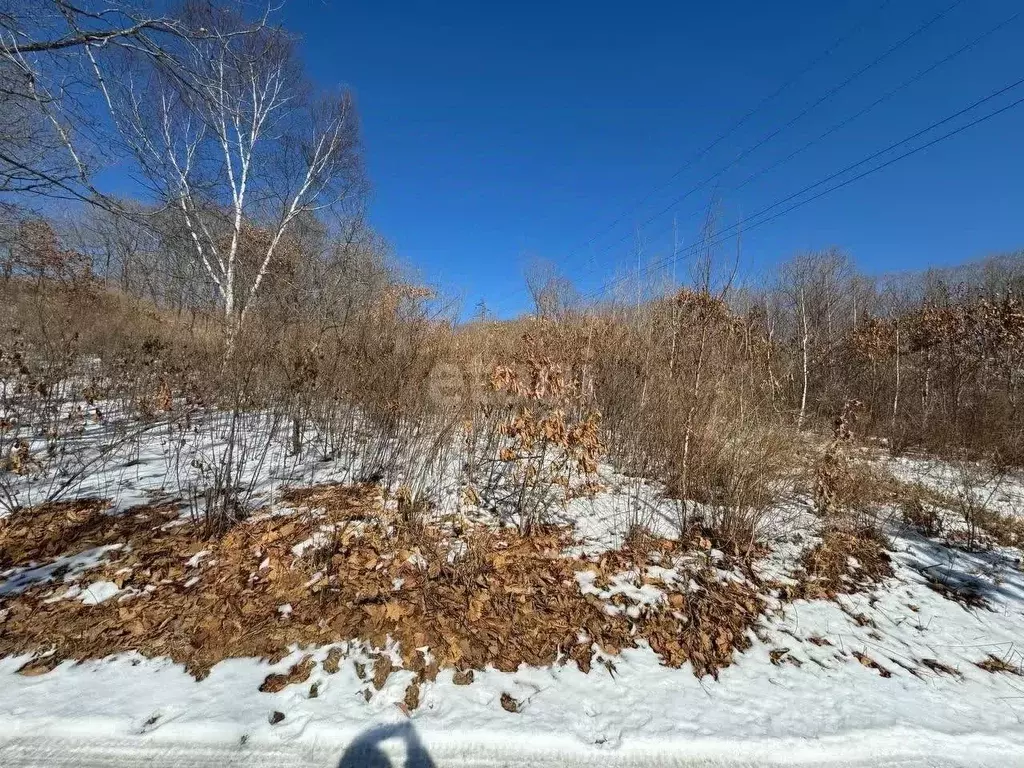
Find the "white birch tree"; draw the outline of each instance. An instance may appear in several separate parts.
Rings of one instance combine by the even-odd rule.
[[[53,197],[81,201],[115,210],[117,201],[106,196],[93,184],[96,172],[112,160],[108,121],[101,119],[102,105],[97,103],[93,65],[104,67],[114,57],[137,67],[165,60],[169,50],[191,34],[205,35],[203,31],[186,23],[183,18],[153,8],[164,4],[134,0],[0,0],[0,195]]]
[[[202,38],[183,39],[175,54],[139,77],[130,71],[115,83],[96,70],[110,109],[155,195],[178,213],[196,259],[214,287],[225,323],[228,355],[279,256],[282,243],[299,217],[338,207],[348,209],[361,203],[363,186],[356,111],[350,93],[316,94],[305,78],[295,54],[294,42],[283,30],[265,25],[252,27],[237,15],[202,4],[188,11],[191,23],[201,25]],[[239,259],[242,249],[258,246],[253,265],[246,270]]]

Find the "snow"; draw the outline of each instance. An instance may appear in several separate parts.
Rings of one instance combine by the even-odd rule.
[[[788,766],[897,766],[904,768],[951,768],[955,766],[1013,766],[1021,764],[1006,755],[1008,746],[1016,743],[1001,738],[969,737],[950,738],[937,734],[895,732],[864,734],[865,739],[727,743],[695,741],[686,749],[668,751],[648,746],[611,752],[595,750],[582,753],[564,751],[558,743],[518,740],[514,746],[503,740],[429,735],[423,738],[410,723],[395,723],[375,728],[347,741],[337,731],[301,750],[278,743],[246,742],[230,746],[169,742],[165,740],[110,737],[97,744],[75,739],[47,741],[43,747],[29,740],[12,742],[5,751],[11,766],[43,766],[47,768],[115,766],[119,768],[327,768],[380,768],[384,766],[482,768],[525,765],[541,768],[590,768],[595,765],[629,768],[655,767]]]
[[[397,669],[379,692],[356,674],[355,662],[370,663],[370,649],[349,642],[338,674],[316,668],[309,680],[272,694],[257,691],[267,673],[285,672],[308,652],[321,662],[331,647],[298,648],[274,666],[257,659],[226,659],[199,683],[169,660],[127,655],[80,663],[64,662],[46,675],[16,675],[28,657],[0,659],[0,766],[43,765],[338,766],[346,749],[369,735],[391,735],[383,751],[400,759],[418,743],[438,765],[677,765],[683,763],[725,765],[1024,765],[1024,677],[984,671],[975,665],[990,654],[1016,665],[1024,664],[1024,581],[1019,550],[1000,548],[974,553],[956,550],[907,530],[893,530],[894,577],[869,594],[772,605],[750,647],[715,679],[696,679],[689,666],[670,670],[644,645],[609,658],[598,654],[588,675],[574,665],[477,672],[471,686],[454,685],[451,669],[422,685],[420,707],[407,714],[398,706],[414,673]],[[597,553],[619,545],[630,525],[642,525],[658,536],[674,533],[679,503],[663,497],[658,484],[622,476],[603,465],[598,474],[605,491],[568,501],[557,514],[575,527],[583,552]],[[80,482],[73,495],[111,497],[116,511],[160,497],[176,484],[168,434],[157,424],[130,458],[110,457]],[[85,578],[111,547],[98,547],[76,555],[0,573],[0,595],[16,594],[36,583],[59,580],[68,587],[55,597],[92,604],[131,597],[111,582]],[[619,603],[607,608],[636,615],[666,599],[658,584],[692,588],[686,558],[615,575],[599,587],[595,571],[582,570],[575,576],[582,592]],[[289,456],[284,442],[273,445],[255,481],[255,502],[273,504],[282,485],[351,480],[361,471],[356,461]],[[796,502],[777,511],[770,555],[757,566],[761,576],[785,582],[801,552],[815,543],[812,518]],[[895,458],[886,463],[901,479],[923,482],[948,494],[957,480],[953,469],[936,462]],[[1011,476],[992,493],[995,507],[1008,514],[1024,514],[1024,483]],[[931,589],[930,578],[981,594],[988,607],[968,609]],[[295,549],[299,555],[330,540],[325,529]],[[458,503],[454,481],[438,491],[441,506]],[[508,713],[499,704],[504,693],[521,702],[520,712]],[[719,565],[721,551],[694,554],[701,564]],[[861,653],[892,673],[890,678],[856,660]],[[425,556],[415,550],[407,562],[426,569]],[[209,552],[190,557],[186,567],[198,568]],[[932,659],[954,670],[952,675],[926,666]],[[271,725],[272,713],[283,712],[284,721]],[[198,454],[215,450],[212,437]],[[292,611],[288,604],[279,607],[283,619]],[[740,578],[722,569],[720,578]],[[188,584],[202,588],[197,575]]]
[[[186,567],[193,568],[198,567],[204,557],[205,558],[211,554],[211,550],[201,550],[193,555],[186,563]]]
[[[201,491],[208,479],[207,471],[223,457],[226,437],[230,429],[227,415],[214,410],[194,414],[186,431],[171,421],[156,420],[146,424],[126,423],[116,403],[100,402],[94,406],[106,415],[101,423],[88,418],[82,420],[81,432],[65,435],[66,459],[12,480],[10,491],[13,499],[24,508],[44,501],[62,487],[65,497],[96,497],[112,499],[114,513],[136,506],[173,499],[181,489],[191,491],[196,512],[202,512]],[[286,484],[303,485],[333,481],[352,482],[364,472],[358,456],[325,462],[313,429],[304,453],[292,456],[288,435],[272,414],[256,413],[242,414],[235,430],[236,438],[257,459],[244,462],[237,475],[238,486],[253,488],[246,501],[253,509],[276,502],[281,488]],[[45,442],[26,433],[35,455],[45,453]],[[86,407],[84,402],[66,404],[68,412]]]
[[[639,618],[644,609],[667,602],[666,593],[648,583],[636,584],[641,575],[635,571],[616,574],[611,577],[610,583],[606,589],[598,588],[595,584],[597,574],[593,571],[581,571],[575,575],[582,594],[592,594],[606,602],[605,609],[609,615],[618,615],[624,613],[632,618]],[[634,603],[624,608],[607,601],[619,595]],[[664,568],[657,571],[667,573]],[[649,569],[648,575],[652,575]]]
[[[118,594],[119,588],[115,583],[108,581],[96,581],[83,589],[81,595],[81,602],[86,605],[96,605],[106,601]]]
[[[427,752],[452,759],[507,750],[535,750],[539,762],[557,755],[567,766],[596,758],[653,765],[699,758],[722,764],[824,763],[906,758],[906,765],[1024,765],[1024,678],[986,672],[973,664],[990,653],[1020,663],[1024,652],[1024,574],[1005,564],[962,553],[954,567],[965,574],[988,573],[990,609],[966,610],[930,589],[921,570],[949,563],[931,541],[908,535],[894,540],[896,577],[874,593],[774,607],[753,647],[722,672],[719,681],[695,679],[689,668],[666,669],[648,647],[627,650],[584,675],[573,665],[477,673],[472,686],[455,686],[450,670],[422,686],[420,707],[408,717],[397,707],[413,674],[399,669],[367,703],[361,694],[370,686],[356,675],[355,662],[369,663],[368,650],[352,643],[335,676],[317,668],[309,680],[270,695],[256,690],[269,671],[284,672],[308,651],[321,661],[330,648],[298,649],[274,666],[250,658],[223,661],[199,684],[173,663],[130,655],[79,664],[65,662],[51,673],[33,678],[12,674],[26,659],[0,660],[5,695],[0,699],[0,755],[20,738],[130,744],[144,751],[159,744],[237,750],[244,736],[247,754],[281,753],[295,759],[321,752],[326,766],[359,734],[384,726],[413,725]],[[612,583],[640,602],[654,597],[635,585],[636,575]],[[888,679],[856,661],[853,651],[865,654],[893,673]],[[523,703],[521,713],[507,713],[499,705],[503,692]],[[949,675],[920,666],[921,659],[936,659],[959,673]],[[772,649],[789,648],[780,665],[772,664]],[[271,726],[268,718],[274,710],[286,714],[283,722]],[[577,576],[585,590],[593,572]],[[309,685],[318,683],[318,697],[308,698]],[[815,645],[808,638],[826,638],[831,645]],[[876,625],[858,623],[857,615],[865,615]]]
[[[406,562],[422,570],[426,570],[428,567],[428,563],[426,559],[418,549],[417,549],[408,557]]]
[[[356,647],[335,676],[318,669],[310,681],[271,695],[255,690],[269,671],[284,671],[308,650],[302,648],[272,667],[256,660],[223,661],[199,684],[170,662],[128,656],[76,665],[67,662],[45,676],[26,678],[10,674],[23,659],[0,661],[6,692],[0,704],[0,763],[6,746],[23,737],[51,740],[117,741],[146,749],[182,745],[231,751],[245,738],[246,754],[262,755],[267,748],[297,757],[321,749],[327,766],[357,734],[384,726],[414,726],[428,753],[455,757],[497,751],[558,756],[570,765],[596,759],[652,765],[698,757],[728,764],[772,762],[783,754],[794,762],[929,756],[921,765],[934,765],[933,757],[956,760],[948,764],[1015,765],[1024,753],[1023,702],[1013,702],[1014,688],[969,663],[980,629],[998,631],[977,649],[1006,648],[1021,617],[977,617],[963,610],[951,617],[941,598],[911,581],[882,603],[874,615],[890,615],[881,643],[873,640],[834,603],[803,603],[773,622],[770,633],[794,647],[789,631],[804,637],[818,632],[837,641],[836,647],[798,647],[803,666],[771,665],[768,645],[758,644],[715,682],[696,680],[688,669],[666,670],[648,648],[629,650],[613,659],[614,672],[599,665],[588,675],[569,665],[547,669],[523,668],[511,675],[491,670],[479,673],[471,686],[454,686],[449,670],[424,687],[421,705],[408,719],[396,706],[413,674],[397,671],[367,704],[358,693],[367,686],[356,675],[354,661],[369,659]],[[910,657],[925,653],[956,660],[964,681],[933,673],[918,679],[892,664],[881,654],[891,652]],[[889,680],[838,653],[863,647],[894,669]],[[916,600],[932,626],[925,634],[905,624],[903,600]],[[505,713],[498,700],[506,692],[524,703],[521,713]],[[275,710],[285,714],[284,722],[270,726],[268,717]],[[309,682],[319,682],[318,698],[308,699]],[[327,649],[316,649],[315,658],[324,659]]]
[[[47,564],[34,567],[25,567],[15,568],[0,572],[0,596],[18,594],[35,585],[51,581],[59,577],[66,583],[74,582],[85,572],[101,563],[106,553],[123,545],[116,544],[91,548],[72,556],[59,557]]]
[[[985,503],[988,508],[999,513],[1024,517],[1024,475],[1019,471],[1008,470],[1003,474],[986,471],[981,465],[969,462],[954,464],[931,458],[919,457],[888,458],[883,464],[894,476],[906,482],[919,483],[930,489],[954,498],[961,492],[969,492],[979,501]]]
[[[319,530],[314,533],[313,536],[293,546],[291,550],[296,557],[301,557],[307,553],[314,553],[323,549],[331,545],[336,526],[332,525],[322,525]]]
[[[581,552],[596,553],[621,546],[626,532],[634,525],[641,526],[655,536],[674,536],[679,518],[679,501],[663,497],[663,489],[659,484],[641,479],[625,477],[616,473],[612,467],[602,463],[598,468],[597,479],[606,489],[601,493],[571,499],[558,519],[574,525],[577,535],[585,542]]]

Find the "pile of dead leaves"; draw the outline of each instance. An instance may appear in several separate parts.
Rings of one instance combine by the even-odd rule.
[[[785,596],[794,599],[833,599],[839,594],[850,594],[866,590],[893,575],[891,559],[886,550],[886,541],[874,528],[857,530],[829,529],[823,535],[822,541],[805,553],[802,558],[800,571],[796,574],[797,584],[793,587],[787,587]]]
[[[572,542],[565,529],[547,528],[528,536],[474,525],[447,532],[406,526],[398,515],[384,505],[377,487],[329,485],[289,493],[286,500],[303,507],[290,513],[259,516],[242,523],[218,540],[201,540],[166,511],[147,510],[116,518],[99,512],[84,542],[64,533],[61,545],[36,543],[31,510],[6,524],[4,546],[14,564],[24,565],[23,555],[74,551],[84,544],[122,542],[128,545],[108,552],[104,563],[82,575],[82,582],[112,580],[121,592],[94,606],[73,597],[59,598],[68,585],[50,582],[0,599],[0,655],[53,652],[32,663],[43,671],[66,659],[91,659],[127,651],[172,658],[199,678],[224,658],[257,656],[279,661],[292,645],[317,645],[358,639],[375,648],[396,640],[407,669],[424,668],[425,658],[415,649],[429,646],[432,668],[455,668],[468,683],[467,671],[491,666],[510,672],[525,664],[540,666],[573,660],[585,671],[590,669],[595,648],[608,656],[646,639],[667,665],[678,666],[690,660],[697,675],[714,674],[750,643],[749,632],[764,610],[755,588],[743,579],[722,577],[723,564],[702,560],[670,584],[645,574],[647,565],[672,566],[671,544],[647,553],[610,553],[598,561],[564,554]],[[594,594],[583,595],[575,574],[589,569],[605,582],[626,568],[664,593],[664,600],[631,612],[618,610]],[[307,678],[305,667],[266,683],[269,689]]]
[[[45,503],[30,510],[24,510],[0,519],[0,571],[19,565],[50,560],[62,554],[76,554],[86,549],[111,543],[129,535],[129,529],[136,523],[133,514],[117,519],[105,513],[111,504],[107,499],[85,498],[68,502]]]

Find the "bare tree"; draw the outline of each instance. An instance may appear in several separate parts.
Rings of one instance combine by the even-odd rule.
[[[90,258],[92,274],[127,293],[147,294],[156,299],[154,267],[161,244],[159,229],[161,218],[158,212],[135,201],[115,199],[115,210],[104,207],[89,207],[62,226],[62,235],[80,252]]]
[[[16,206],[0,204],[0,275],[5,281],[10,279],[14,272],[19,231],[21,224],[24,219],[24,212]]]
[[[173,41],[204,36],[205,32],[175,16],[156,13],[144,3],[121,0],[0,0],[0,193],[45,195],[107,205],[114,204],[94,187],[93,176],[106,159],[106,150],[110,145],[109,122],[102,119],[103,105],[95,100],[97,78],[115,58],[130,58],[134,63],[163,61]]]
[[[335,94],[314,94],[296,58],[293,40],[282,30],[264,26],[254,30],[237,14],[198,4],[186,10],[191,20],[205,31],[202,39],[179,39],[171,61],[156,62],[142,76],[128,69],[118,81],[102,83],[109,106],[156,195],[179,213],[195,258],[216,290],[226,325],[229,351],[277,260],[286,237],[298,218],[332,207],[352,208],[360,203],[364,187],[359,150],[358,122],[352,97],[346,90]],[[256,251],[251,271],[240,268],[241,252]]]
[[[809,400],[823,401],[828,392],[819,393],[818,397],[812,398],[810,391],[815,381],[826,389],[835,383],[830,378],[835,371],[830,363],[831,357],[852,324],[853,315],[851,282],[854,276],[850,258],[836,248],[824,251],[799,254],[782,265],[777,289],[784,298],[790,329],[790,337],[798,351],[799,402],[798,425],[803,426],[807,417]]]
[[[538,318],[554,319],[578,303],[578,293],[570,281],[559,273],[554,263],[534,256],[528,263],[524,270],[525,280]]]

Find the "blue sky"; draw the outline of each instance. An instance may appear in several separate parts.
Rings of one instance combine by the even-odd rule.
[[[521,271],[534,255],[553,261],[586,293],[635,263],[638,231],[646,261],[666,255],[675,213],[682,246],[694,242],[702,212],[717,192],[726,223],[744,217],[1024,76],[1020,47],[1024,19],[1018,19],[820,143],[739,190],[731,189],[1017,12],[1017,0],[964,0],[943,18],[722,175],[649,224],[645,222],[954,2],[944,0],[877,0],[776,3],[730,0],[717,3],[353,2],[289,0],[284,23],[301,35],[309,72],[321,86],[348,85],[355,91],[361,111],[369,175],[373,185],[372,220],[404,259],[434,283],[461,297],[468,313],[481,298],[497,314],[508,316],[527,307]],[[1024,107],[1015,109],[743,236],[742,257],[748,271],[770,277],[772,266],[796,251],[836,245],[848,250],[865,271],[877,273],[949,264],[1024,245],[1024,164]],[[860,30],[706,155],[666,185],[676,170],[844,35]],[[995,108],[1024,95],[1024,85],[986,106]]]

